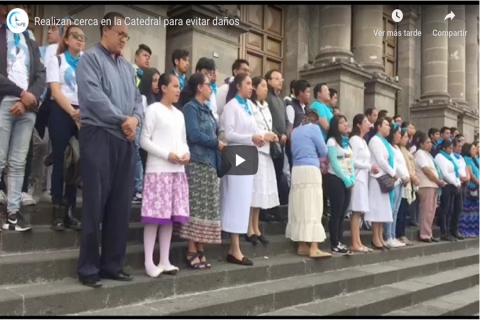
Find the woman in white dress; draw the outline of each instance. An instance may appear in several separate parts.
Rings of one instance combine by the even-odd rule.
[[[268,88],[266,80],[261,77],[256,77],[252,79],[253,89],[251,97],[248,101],[257,125],[257,128],[263,136],[266,144],[262,147],[258,147],[259,155],[259,162],[257,174],[254,177],[249,226],[246,240],[254,245],[260,243],[267,245],[268,241],[259,229],[259,223],[260,209],[269,209],[279,206],[279,200],[275,170],[270,152],[270,142],[278,142],[278,136],[272,130],[272,116],[265,100],[268,93]]]
[[[352,129],[349,141],[350,146],[353,152],[356,182],[352,189],[352,194],[349,211],[352,213],[350,218],[351,240],[351,250],[355,252],[368,252],[372,250],[362,244],[360,236],[360,222],[363,214],[369,211],[368,187],[370,171],[374,174],[378,173],[378,169],[377,165],[371,163],[371,155],[367,143],[364,138],[370,129],[370,124],[367,117],[363,114],[357,114],[353,119]]]
[[[227,262],[241,265],[252,266],[254,262],[244,256],[240,249],[239,234],[247,234],[248,228],[253,188],[253,181],[254,175],[225,175],[221,180],[221,189],[220,200],[221,210],[221,226],[223,231],[231,233],[231,243],[227,258]],[[224,129],[225,138],[227,145],[238,145],[251,146],[255,145],[261,147],[265,144],[263,136],[259,134],[253,113],[248,104],[246,99],[250,98],[252,91],[252,82],[249,76],[242,73],[234,77],[234,84],[227,95],[227,102],[221,116],[221,125]]]
[[[383,238],[383,223],[388,222],[392,222],[392,206],[394,195],[393,190],[388,193],[382,192],[378,178],[388,175],[396,181],[398,177],[395,170],[395,156],[392,147],[385,138],[390,134],[390,123],[383,118],[378,118],[374,125],[376,134],[369,140],[369,147],[372,158],[372,163],[377,165],[379,169],[377,174],[371,173],[369,184],[369,211],[365,213],[365,220],[372,222],[372,230],[373,236],[372,243],[373,249],[382,250],[389,248]]]

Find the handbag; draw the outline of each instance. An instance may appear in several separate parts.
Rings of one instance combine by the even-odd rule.
[[[279,142],[275,142],[271,141],[270,144],[270,155],[272,159],[276,159],[282,156],[283,156],[283,149]],[[260,112],[261,113],[267,128],[270,131],[272,131],[272,128],[268,126],[268,122],[267,122],[265,117],[261,109],[262,108],[258,108]]]
[[[394,188],[394,184],[395,182],[394,178],[387,174],[385,174],[381,176],[377,178],[376,178],[378,182],[382,193],[387,193],[391,192]]]

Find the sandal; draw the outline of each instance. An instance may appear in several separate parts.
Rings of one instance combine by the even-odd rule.
[[[199,258],[201,262],[205,267],[206,268],[211,268],[212,264],[207,261],[202,261],[202,259],[205,259],[205,255],[203,251],[197,251],[197,253],[199,256]]]
[[[205,269],[205,267],[204,263],[201,262],[195,263],[192,262],[197,258],[200,260],[201,260],[201,256],[198,252],[196,253],[187,253],[186,262],[187,266],[193,269]]]

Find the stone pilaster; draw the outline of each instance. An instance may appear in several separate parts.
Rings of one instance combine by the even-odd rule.
[[[298,79],[298,72],[303,69],[304,65],[308,64],[309,44],[309,10],[310,6],[304,5],[288,5],[285,10],[289,13],[285,15],[286,22],[285,35],[285,43],[284,74],[285,84],[284,88],[286,93],[288,93],[290,81],[294,79]]]
[[[465,54],[466,58],[466,64],[465,62],[466,69],[465,73],[466,77],[466,84],[465,88],[466,94],[465,93],[466,100],[470,109],[479,112],[479,72],[478,57],[479,51],[478,38],[479,36],[478,31],[478,23],[479,5],[474,6],[468,5],[466,12],[466,17],[465,21],[467,34],[465,39],[466,43],[466,50]]]
[[[383,49],[383,38],[381,34],[376,34],[374,33],[383,30],[383,5],[353,5],[353,39],[352,52],[356,61],[366,70],[372,72],[384,72],[385,70],[382,59]]]
[[[308,45],[309,63],[313,64],[316,56],[319,51],[319,38],[318,34],[319,30],[319,12],[320,6],[316,5],[312,6],[308,6],[309,16],[309,38]]]
[[[176,5],[169,8],[168,15],[168,19],[178,19],[184,21],[197,18],[210,19],[209,25],[185,25],[187,24],[167,26],[166,61],[167,70],[172,66],[171,57],[172,52],[176,49],[187,49],[190,53],[190,71],[188,75],[193,72],[198,59],[202,57],[213,58],[219,71],[217,77],[218,81],[222,81],[226,77],[231,75],[231,65],[238,56],[239,44],[238,39],[239,35],[249,31],[249,27],[244,23],[240,22],[239,25],[213,25],[212,21],[216,18],[223,20],[226,16],[231,21],[240,18],[235,15],[231,15],[230,12],[219,5]]]
[[[314,66],[320,66],[325,65],[330,62],[341,61],[351,61],[353,55],[351,51],[351,31],[352,27],[351,10],[351,5],[321,5],[319,9],[319,29],[318,33],[319,45],[319,51],[315,59]]]
[[[444,36],[434,36],[433,31],[441,32],[448,31],[448,22],[443,20],[448,13],[448,5],[425,5],[423,8],[422,33],[422,91],[421,100],[427,100],[442,101],[446,102],[451,97],[448,93],[448,37]]]
[[[461,36],[453,36],[448,39],[448,91],[454,103],[458,104],[461,108],[466,106],[465,93],[465,37]],[[452,11],[455,15],[454,19],[448,21],[448,31],[461,31],[465,30],[465,5],[449,5],[449,12]]]
[[[415,78],[416,68],[416,62],[421,59],[417,52],[417,37],[411,37],[399,36],[397,40],[398,49],[397,54],[397,61],[398,65],[397,70],[397,74],[399,79],[399,83],[402,88],[397,97],[397,113],[401,115],[403,119],[410,119],[410,108],[415,101],[416,96],[416,90],[419,85]],[[398,23],[398,29],[403,35],[406,31],[413,32],[417,29],[417,21],[419,17],[413,8],[409,5],[400,5],[400,9],[403,13],[403,17],[402,21]]]
[[[396,97],[397,91],[402,90],[401,86],[396,83],[392,79],[384,77],[375,77],[365,83],[365,89],[364,102],[365,108],[373,107],[380,110],[387,110],[391,116],[396,113],[395,107],[396,105]]]

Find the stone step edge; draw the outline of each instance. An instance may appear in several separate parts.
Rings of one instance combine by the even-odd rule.
[[[143,303],[145,315],[170,316],[214,316],[219,315],[252,316],[264,313],[262,309],[271,312],[277,309],[314,301],[318,299],[323,299],[346,293],[357,292],[364,289],[359,285],[362,281],[368,283],[376,278],[382,277],[383,281],[382,285],[390,284],[409,279],[413,277],[408,271],[413,268],[405,267],[406,268],[376,273],[370,273],[363,268],[352,268],[327,272],[321,275],[315,274],[228,288],[211,292],[178,296],[174,296],[161,300]],[[97,312],[85,312],[80,315],[93,315],[117,313],[127,314],[128,306],[119,308],[115,311],[111,310],[104,310]],[[437,261],[436,263],[424,264],[425,274],[436,274],[432,267],[441,263]],[[476,278],[478,284],[478,272]],[[140,307],[137,302],[136,307]],[[474,266],[478,269],[478,265]],[[396,273],[396,277],[392,276]]]
[[[478,315],[479,309],[479,291],[480,287],[478,285],[473,287],[459,291],[420,303],[385,314],[384,316],[396,317],[401,316],[403,317],[408,316],[420,316],[424,315],[433,316],[469,316]],[[457,298],[461,293],[462,299],[460,300]],[[445,304],[448,308],[442,308]],[[424,310],[428,312],[428,313],[421,312]]]
[[[288,310],[279,309],[275,312],[265,315],[289,315],[289,311],[293,313],[297,310],[309,313],[313,316],[368,316],[384,314],[390,311],[410,307],[415,303],[422,303],[426,301],[457,292],[456,285],[461,285],[462,289],[469,288],[478,285],[479,276],[478,271],[478,264],[475,264],[432,274],[396,282],[382,286],[337,296],[287,308]],[[313,310],[320,310],[318,313]]]

